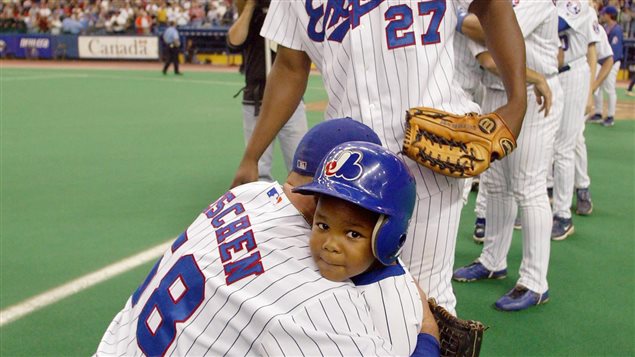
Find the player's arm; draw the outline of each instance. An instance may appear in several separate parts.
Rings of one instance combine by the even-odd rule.
[[[238,18],[230,28],[227,33],[227,42],[230,47],[238,47],[244,44],[249,34],[249,28],[256,5],[256,0],[240,0],[236,3],[238,8],[239,16]]]
[[[600,69],[591,87],[593,92],[597,89],[608,76],[614,63],[614,61],[612,55],[600,60],[602,62],[601,65]]]
[[[552,104],[552,93],[544,76],[541,74],[529,68],[526,68],[526,79],[528,84],[534,85],[534,92],[536,96],[536,100],[537,104],[541,105],[539,112],[544,111],[545,118],[548,115]],[[481,52],[476,58],[481,66],[482,67],[498,76],[500,76],[500,72],[489,52]]]
[[[258,177],[258,161],[264,152],[284,125],[288,121],[299,104],[306,89],[311,64],[311,60],[305,52],[295,50],[278,45],[278,52],[270,73],[267,79],[259,118],[246,148],[241,162],[231,186],[234,187],[246,183],[256,181]]]
[[[495,110],[505,121],[512,133],[518,138],[527,106],[526,77],[526,66],[525,47],[523,37],[510,2],[505,1],[475,0],[470,6],[469,11],[475,14],[478,18],[484,34],[486,44],[499,70],[507,95],[507,104]]]
[[[588,92],[587,102],[585,110],[585,114],[590,113],[593,108],[593,102],[594,104],[593,95],[594,89],[593,91],[594,78],[593,74],[595,74],[597,70],[597,54],[596,43],[590,43],[588,46],[587,56],[587,60],[590,70],[591,75],[590,78],[589,94]]]

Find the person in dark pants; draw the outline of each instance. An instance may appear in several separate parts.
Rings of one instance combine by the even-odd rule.
[[[163,74],[166,75],[171,62],[174,66],[174,71],[177,76],[182,74],[179,70],[179,59],[180,45],[181,45],[178,31],[177,30],[175,21],[170,21],[169,26],[163,34],[163,39],[166,45],[167,52],[167,56],[165,56],[165,64],[163,68]]]

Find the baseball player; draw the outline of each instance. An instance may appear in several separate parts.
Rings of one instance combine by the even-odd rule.
[[[591,180],[588,174],[588,168],[587,151],[584,134],[584,126],[578,135],[575,152],[575,168],[574,183],[576,194],[576,214],[581,215],[590,215],[593,210],[593,204],[590,189]],[[600,40],[596,46],[598,61],[600,65],[597,71],[597,76],[593,82],[591,90],[595,93],[603,82],[608,76],[613,66],[613,53],[607,37],[604,28],[600,26]]]
[[[370,242],[374,256],[385,264],[394,261],[405,233],[414,202],[414,180],[402,161],[376,144],[357,142],[333,149],[329,158],[340,157],[346,152],[359,155],[352,160],[325,160],[324,164],[318,164],[325,151],[337,143],[358,139],[379,143],[379,139],[369,128],[349,119],[327,121],[314,127],[303,139],[296,152],[294,168],[283,187],[279,183],[257,182],[234,188],[204,210],[155,265],[148,276],[109,326],[98,348],[96,355],[294,355],[339,355],[438,354],[438,344],[433,335],[435,331],[427,304],[423,304],[412,277],[398,265],[374,267],[375,271],[355,271],[358,280],[348,280],[349,275],[342,275],[340,279],[327,280],[319,274],[325,267],[313,260],[327,259],[325,255],[312,256],[307,239],[316,205],[314,198],[292,193],[293,187],[312,181],[306,170],[316,172],[331,182],[350,185],[357,189],[348,196],[338,195],[339,199],[351,202],[375,202],[374,211],[383,213],[374,235],[359,237],[360,228],[355,226],[346,233],[357,247],[358,241]],[[386,287],[389,292],[386,305],[375,305]],[[334,265],[330,270],[337,271],[335,250],[327,262]],[[324,183],[318,180],[305,188],[316,190]],[[388,185],[383,180],[388,169],[393,179]],[[399,305],[403,314],[399,316],[390,310]],[[345,264],[357,262],[351,249],[349,259]],[[350,182],[353,173],[360,173]],[[427,320],[422,324],[423,313]]]
[[[559,18],[559,35],[564,56],[564,61],[559,70],[559,77],[564,96],[564,105],[563,112],[555,139],[553,161],[553,199],[552,203],[553,221],[551,236],[552,240],[563,240],[575,232],[570,209],[574,188],[575,162],[575,149],[580,132],[584,130],[584,119],[585,103],[592,103],[591,81],[591,74],[596,72],[597,55],[595,45],[600,39],[600,32],[595,13],[586,1],[567,0],[557,2],[557,6]]]
[[[260,119],[249,142],[233,183],[237,185],[257,179],[257,160],[290,116],[304,92],[312,62],[320,69],[328,96],[325,118],[349,116],[373,128],[387,148],[396,153],[400,151],[403,145],[406,109],[418,106],[426,106],[457,113],[477,111],[479,107],[468,100],[465,93],[454,85],[454,64],[453,39],[456,22],[455,7],[462,6],[482,15],[492,52],[500,64],[509,99],[496,111],[504,118],[514,135],[518,134],[526,106],[525,67],[522,37],[512,15],[509,2],[477,0],[412,2],[407,0],[334,1],[320,0],[290,1],[272,0],[261,35],[280,44],[277,57],[267,82]],[[456,238],[462,203],[463,181],[442,176],[409,160],[409,165],[417,180],[417,200],[414,221],[410,228],[411,238],[405,246],[401,257],[422,288],[453,314],[456,302],[451,283]]]
[[[614,117],[616,109],[617,95],[615,87],[617,75],[623,58],[623,31],[621,27],[617,22],[617,18],[618,12],[616,8],[612,6],[607,6],[600,11],[600,21],[603,25],[608,37],[609,42],[612,48],[614,64],[606,80],[602,83],[601,87],[602,91],[597,91],[594,96],[595,106],[595,113],[589,121],[594,122],[601,122],[604,127],[614,126]],[[603,95],[602,90],[608,94],[608,108],[607,117],[602,121],[601,113],[603,108]]]
[[[457,27],[457,38],[463,38],[467,41],[461,45],[465,48],[463,52],[468,52],[472,62],[473,60],[479,68],[484,69],[494,74],[498,74],[498,69],[491,56],[484,46],[481,27],[478,18],[474,15],[460,9],[457,13],[458,20]],[[475,242],[479,243],[483,243],[485,238],[486,220],[487,190],[487,186],[485,182],[487,175],[480,175],[481,184],[479,184],[479,188],[476,199],[475,211],[476,215],[475,227],[472,237]],[[526,72],[527,83],[533,85],[537,103],[541,105],[540,112],[544,111],[546,116],[548,114],[551,106],[552,98],[552,93],[543,75],[527,67]],[[497,79],[492,79],[491,74],[486,78],[484,72],[481,76],[485,82],[494,85],[495,88],[502,88]],[[514,229],[521,229],[520,217],[517,216],[514,223]],[[463,32],[464,30],[468,35],[464,37]],[[466,191],[464,191],[464,198],[465,200]]]
[[[543,112],[533,90],[528,91],[528,109],[516,150],[501,160],[494,162],[484,174],[487,188],[487,208],[486,213],[487,225],[483,250],[479,258],[471,264],[455,271],[453,278],[458,281],[473,281],[485,279],[503,279],[507,273],[507,254],[511,244],[514,220],[518,206],[520,208],[523,231],[523,258],[520,269],[520,277],[515,287],[496,301],[495,306],[504,311],[525,309],[545,302],[549,299],[547,277],[549,260],[552,219],[546,188],[547,167],[551,162],[554,139],[562,109],[562,92],[558,78],[558,63],[557,58],[559,43],[557,30],[558,18],[555,5],[549,1],[513,1],[515,14],[525,39],[527,66],[545,77],[554,99],[550,109]],[[485,112],[505,102],[506,94],[498,78],[487,72],[484,81],[487,87],[483,107]]]

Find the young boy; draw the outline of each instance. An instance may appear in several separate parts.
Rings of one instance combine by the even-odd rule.
[[[362,293],[370,311],[374,323],[382,336],[390,336],[393,346],[392,353],[399,355],[409,355],[414,349],[421,326],[423,309],[427,306],[417,294],[417,284],[397,258],[404,242],[414,206],[416,194],[414,177],[400,159],[376,144],[352,142],[337,146],[325,159],[322,171],[317,173],[312,183],[298,187],[293,191],[303,194],[314,194],[317,201],[310,241],[311,254],[322,276],[336,282],[352,281]]]

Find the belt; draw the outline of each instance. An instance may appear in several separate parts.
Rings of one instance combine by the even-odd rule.
[[[558,73],[563,73],[570,70],[572,68],[568,65],[565,65],[563,66],[558,69]]]

